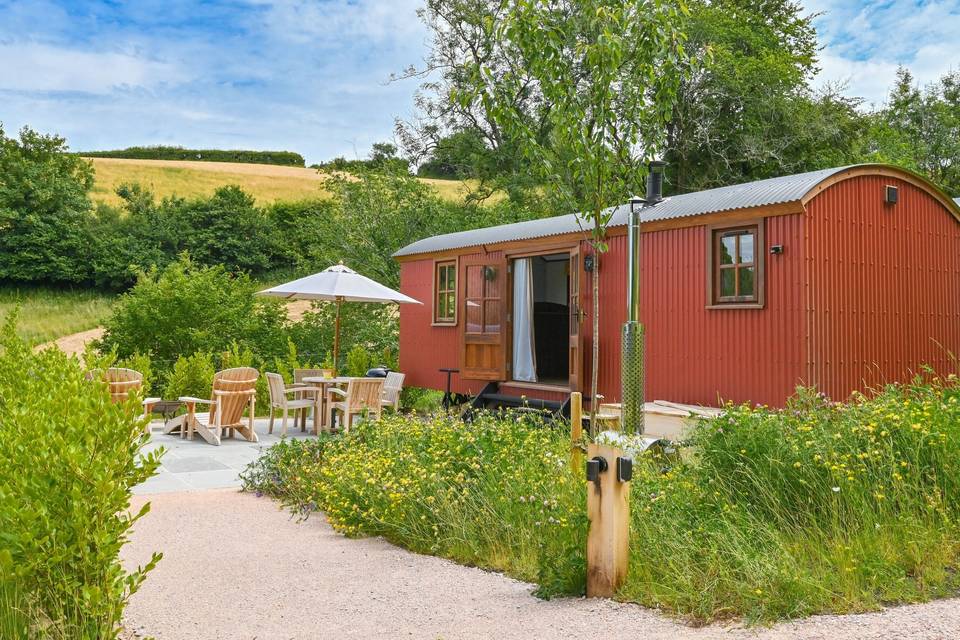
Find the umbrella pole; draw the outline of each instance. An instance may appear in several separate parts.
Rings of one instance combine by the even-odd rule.
[[[333,351],[333,364],[334,376],[338,376],[339,345],[340,341],[341,319],[341,310],[342,298],[338,297],[336,301],[335,328]]]

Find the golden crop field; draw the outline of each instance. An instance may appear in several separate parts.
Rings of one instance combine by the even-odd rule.
[[[326,176],[313,169],[272,165],[194,161],[177,161],[92,158],[97,177],[92,195],[95,200],[117,205],[121,200],[115,193],[117,187],[126,182],[136,182],[149,189],[158,197],[170,196],[193,197],[212,194],[219,186],[236,184],[252,195],[261,204],[285,200],[297,200],[322,197],[326,194],[323,186]],[[443,197],[453,200],[462,200],[469,186],[462,181],[420,178]]]

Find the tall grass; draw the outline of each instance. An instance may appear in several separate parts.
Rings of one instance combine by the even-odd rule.
[[[763,622],[824,612],[840,613],[873,610],[887,603],[913,602],[956,593],[960,556],[960,385],[954,377],[885,388],[872,398],[860,396],[845,404],[832,403],[810,391],[801,391],[784,410],[730,406],[722,417],[698,424],[681,461],[664,473],[661,461],[639,455],[631,492],[631,557],[628,578],[616,597],[656,607],[698,623],[737,616]],[[486,416],[472,425],[439,418],[428,420],[399,416],[359,428],[347,436],[313,445],[280,445],[247,472],[247,488],[268,492],[299,511],[324,510],[335,527],[349,535],[379,535],[411,549],[493,569],[539,583],[541,595],[581,593],[584,581],[585,499],[583,471],[568,468],[568,435],[521,415],[499,420]]]
[[[41,343],[98,326],[109,313],[114,296],[93,290],[75,289],[60,289],[41,287],[16,287],[0,285],[0,318],[4,317],[19,305],[20,309],[17,332],[20,337],[30,342]]]

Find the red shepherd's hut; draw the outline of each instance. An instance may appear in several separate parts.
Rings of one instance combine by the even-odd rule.
[[[726,400],[781,406],[798,385],[814,386],[837,400],[854,391],[909,377],[923,365],[950,372],[960,345],[960,206],[928,181],[903,169],[881,165],[860,165],[812,172],[676,196],[643,213],[641,232],[641,318],[646,330],[646,398],[712,406]],[[402,292],[427,304],[400,308],[400,366],[410,385],[443,390],[447,382],[445,368],[460,369],[451,382],[453,392],[497,394],[561,402],[573,390],[589,390],[591,339],[591,278],[600,278],[600,347],[599,390],[609,403],[620,400],[620,334],[626,315],[626,225],[630,207],[619,206],[609,227],[609,251],[596,260],[575,214],[425,238],[398,250]]]

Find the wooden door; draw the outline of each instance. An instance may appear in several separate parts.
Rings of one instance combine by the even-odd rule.
[[[460,263],[461,300],[460,304],[461,350],[460,376],[465,379],[495,381],[506,380],[506,372],[506,262],[500,253],[493,255],[463,258]]]
[[[569,314],[569,346],[568,350],[569,366],[569,386],[571,391],[580,391],[583,377],[583,343],[582,328],[583,314],[581,308],[581,289],[580,285],[582,269],[580,248],[578,247],[570,251],[568,288],[569,300],[568,306]]]

